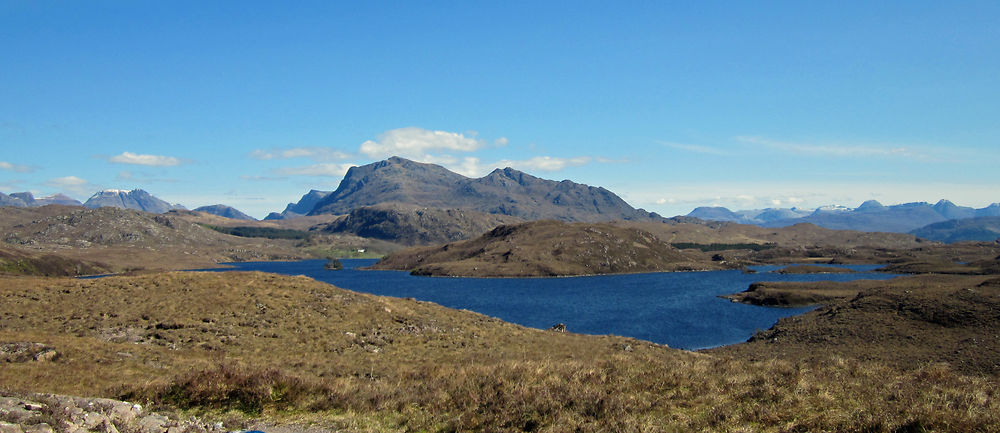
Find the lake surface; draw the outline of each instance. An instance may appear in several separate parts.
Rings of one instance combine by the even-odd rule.
[[[290,275],[303,275],[347,289],[384,296],[409,297],[453,308],[470,310],[529,327],[545,329],[557,323],[565,324],[568,331],[589,334],[612,334],[637,338],[684,349],[693,350],[743,342],[756,331],[769,328],[780,318],[804,313],[811,308],[773,308],[737,304],[717,296],[743,291],[754,281],[846,281],[858,279],[888,279],[896,275],[867,272],[879,266],[859,265],[842,266],[863,272],[848,274],[825,274],[785,275],[768,272],[782,267],[776,266],[754,267],[759,273],[749,274],[738,271],[683,272],[554,278],[527,278],[509,279],[416,277],[404,271],[371,271],[357,269],[374,264],[376,260],[342,259],[345,269],[336,272],[323,269],[326,260],[310,260],[291,262],[258,262],[230,263],[234,270],[248,270]]]

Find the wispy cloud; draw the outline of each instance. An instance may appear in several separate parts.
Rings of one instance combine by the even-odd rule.
[[[46,186],[62,191],[68,192],[74,195],[87,195],[101,189],[100,188],[86,180],[75,176],[68,176],[64,177],[52,178],[45,182]]]
[[[15,164],[10,163],[6,161],[0,161],[0,170],[9,171],[20,173],[29,173],[35,171],[35,167],[25,165]]]
[[[499,167],[510,167],[525,171],[537,171],[550,172],[559,171],[569,167],[582,166],[594,161],[594,158],[585,156],[564,158],[562,157],[539,156],[524,160],[502,160],[495,164]]]
[[[157,183],[174,183],[178,182],[178,179],[168,178],[161,178],[145,173],[135,173],[131,171],[124,170],[117,173],[115,180],[119,181],[144,184]]]
[[[286,167],[273,170],[277,174],[283,175],[304,176],[331,177],[343,177],[350,168],[356,164],[345,163],[341,164],[331,163],[322,163],[305,166],[295,167]]]
[[[283,181],[287,180],[287,177],[281,176],[259,176],[241,175],[240,179],[251,181],[268,182],[279,181]]]
[[[107,160],[113,163],[139,165],[160,167],[175,166],[179,165],[183,162],[178,158],[169,156],[138,154],[126,151],[119,155],[113,156]]]
[[[850,144],[840,145],[805,143],[797,143],[777,141],[759,137],[745,136],[738,136],[736,140],[745,143],[759,145],[781,151],[805,155],[841,157],[893,157],[919,159],[925,159],[929,156],[917,150],[901,146],[865,145],[854,145]]]
[[[729,153],[716,148],[706,146],[662,141],[656,142],[664,146],[679,150],[688,152],[724,156],[729,155]]]
[[[406,127],[387,131],[379,135],[376,140],[368,140],[361,144],[360,149],[361,153],[370,157],[377,158],[387,157],[396,155],[411,158],[422,158],[429,152],[442,150],[447,151],[472,152],[488,146],[487,142],[476,137],[474,132],[467,135],[460,133],[430,130],[417,127]],[[496,145],[502,146],[507,144],[507,138],[501,137],[495,141]]]
[[[250,157],[259,160],[270,160],[283,159],[304,158],[322,162],[348,159],[353,155],[331,147],[320,147],[316,146],[311,147],[277,148],[269,150],[255,150],[250,153]]]

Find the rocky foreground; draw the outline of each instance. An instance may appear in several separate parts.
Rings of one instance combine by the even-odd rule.
[[[78,433],[88,432],[105,433],[209,433],[228,431],[223,422],[213,423],[205,422],[193,417],[181,418],[174,414],[166,414],[145,410],[141,405],[123,401],[103,398],[86,398],[52,394],[6,395],[0,393],[0,433],[51,433],[55,432]]]
[[[3,432],[92,431],[104,433],[170,433],[227,431],[252,428],[269,432],[530,431],[563,432],[645,431],[843,431],[847,432],[1000,431],[1000,403],[996,370],[999,350],[987,344],[981,352],[940,350],[922,337],[940,332],[964,349],[984,341],[997,322],[996,288],[990,277],[968,276],[967,284],[939,293],[933,287],[865,296],[858,315],[845,308],[832,313],[836,326],[854,326],[826,343],[806,331],[798,342],[793,328],[762,336],[746,350],[694,353],[627,338],[529,329],[470,312],[447,309],[431,303],[358,294],[305,278],[253,273],[208,273],[182,272],[81,280],[62,278],[0,278],[0,386],[12,400],[0,416]],[[917,330],[897,326],[900,305],[907,316],[924,316]],[[984,330],[970,341],[958,341],[964,325]],[[865,334],[852,331],[881,322],[888,334]],[[872,353],[875,357],[837,349],[842,342]],[[810,352],[776,350],[786,341]],[[96,396],[115,400],[78,399],[51,394]],[[868,340],[886,347],[879,351],[859,344]]]

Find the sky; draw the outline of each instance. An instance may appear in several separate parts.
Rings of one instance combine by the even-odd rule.
[[[0,192],[29,191],[40,197],[61,192],[82,201],[101,189],[140,189],[189,208],[222,203],[261,218],[312,190],[335,190],[347,169],[396,155],[441,165],[472,178],[506,165],[546,179],[569,180],[610,189],[633,206],[671,217],[703,205],[736,208],[855,206],[871,198],[887,204],[948,199],[960,205],[982,207],[1000,201],[1000,17],[1000,1],[691,2],[485,1],[358,2],[320,1],[72,1],[0,0]]]

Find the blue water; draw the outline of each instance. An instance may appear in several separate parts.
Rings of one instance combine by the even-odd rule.
[[[407,297],[433,302],[447,307],[470,310],[526,326],[545,329],[557,323],[565,324],[568,331],[589,334],[612,334],[637,338],[684,349],[693,350],[743,342],[756,331],[769,328],[780,318],[804,313],[811,308],[769,308],[733,303],[717,296],[743,291],[754,281],[815,281],[822,280],[845,281],[857,279],[887,279],[895,275],[867,272],[879,266],[854,265],[845,267],[864,272],[849,274],[824,274],[786,275],[770,273],[779,266],[756,267],[759,273],[749,274],[738,271],[685,272],[554,278],[529,278],[507,279],[415,277],[404,271],[371,271],[357,269],[373,264],[376,260],[342,259],[345,269],[337,271],[323,270],[324,260],[230,263],[234,270],[249,270],[291,275],[304,275],[347,289],[384,296]]]

